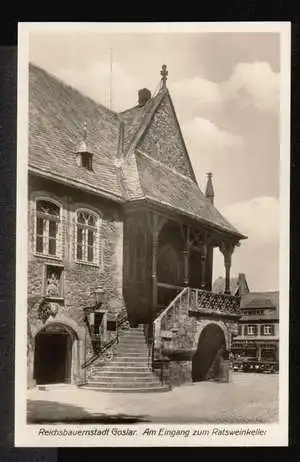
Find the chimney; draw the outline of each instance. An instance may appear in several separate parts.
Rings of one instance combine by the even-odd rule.
[[[207,173],[207,176],[208,178],[205,193],[205,195],[212,204],[214,203],[214,192],[212,180],[212,173]]]
[[[149,89],[145,88],[138,90],[138,105],[141,107],[145,105],[151,98],[151,92]]]

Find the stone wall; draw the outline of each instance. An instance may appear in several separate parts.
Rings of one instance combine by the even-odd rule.
[[[192,374],[193,364],[201,360],[199,353],[199,341],[205,328],[213,326],[221,330],[224,337],[224,350],[225,356],[221,359],[219,367],[212,367],[212,371],[213,379],[217,381],[228,381],[229,377],[228,370],[228,360],[226,359],[231,348],[232,336],[235,335],[237,322],[232,318],[224,316],[220,318],[217,314],[209,316],[196,314],[189,311],[187,292],[177,299],[177,303],[162,315],[155,322],[155,337],[154,362],[157,366],[157,374],[158,376],[160,367],[164,367],[164,375],[167,381],[172,385],[180,385],[184,383],[192,381]]]
[[[70,319],[80,329],[86,330],[83,308],[94,304],[93,290],[100,287],[104,290],[104,302],[103,307],[113,319],[119,312],[125,308],[123,297],[123,225],[122,218],[117,205],[108,201],[50,181],[30,176],[29,187],[29,222],[28,243],[29,250],[28,273],[28,317],[32,340],[29,349],[30,363],[34,350],[34,334],[40,324],[38,317],[38,310],[39,302],[45,294],[45,269],[47,264],[61,265],[63,283],[62,298],[56,301],[57,312],[56,316],[62,316],[66,319]],[[33,213],[35,200],[40,196],[52,198],[59,202],[63,207],[62,252],[62,258],[58,260],[35,255],[33,231],[34,225]],[[95,211],[101,218],[99,246],[99,260],[96,265],[84,264],[75,262],[75,209],[80,206]],[[85,340],[86,350],[81,359],[83,363],[93,352],[89,334]],[[107,339],[114,334],[107,332]],[[33,367],[31,363],[29,370]]]
[[[158,109],[155,113],[151,122],[138,146],[141,150],[143,152],[174,169],[186,176],[193,178],[192,170],[186,150],[182,139],[180,135],[180,129],[175,118],[175,115],[168,97],[165,97],[161,103]]]

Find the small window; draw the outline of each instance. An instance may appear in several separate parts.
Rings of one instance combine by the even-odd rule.
[[[85,153],[81,153],[81,166],[89,170],[92,170],[92,154],[87,152],[83,152]]]
[[[45,292],[45,296],[48,298],[63,298],[63,268],[58,266],[48,265],[46,265],[46,271]]]
[[[98,252],[98,217],[92,213],[88,211],[81,210],[77,212],[76,217],[77,221],[76,226],[77,231],[76,246],[76,260],[80,262],[84,262],[93,264],[97,264]]]
[[[264,325],[263,328],[263,335],[274,335],[274,332],[273,325]]]
[[[254,325],[248,325],[247,328],[247,335],[257,335],[257,327]]]
[[[50,256],[58,256],[59,254],[61,228],[60,207],[53,203],[45,200],[36,200],[36,225],[35,248],[37,253]]]

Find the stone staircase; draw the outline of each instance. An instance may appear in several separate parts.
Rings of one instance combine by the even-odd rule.
[[[152,372],[150,363],[148,350],[142,325],[136,328],[128,328],[122,335],[119,340],[116,353],[110,361],[104,365],[98,359],[93,363],[88,370],[87,381],[83,388],[88,388],[106,392],[133,393],[170,391],[170,385],[162,384],[158,377]]]

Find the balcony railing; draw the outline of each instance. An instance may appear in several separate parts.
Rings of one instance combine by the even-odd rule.
[[[210,316],[227,316],[238,317],[240,314],[240,297],[227,294],[218,294],[204,290],[185,287],[186,288],[169,286],[166,284],[159,284],[159,289],[173,289],[173,293],[177,294],[163,311],[162,310],[154,322],[154,334],[155,342],[159,344],[160,342],[160,336],[162,331],[175,331],[179,326],[182,321],[184,316],[188,316],[188,312]]]
[[[240,316],[240,297],[235,296],[227,294],[219,294],[200,289],[189,289],[189,310],[195,312],[211,315],[212,314],[231,315]]]

